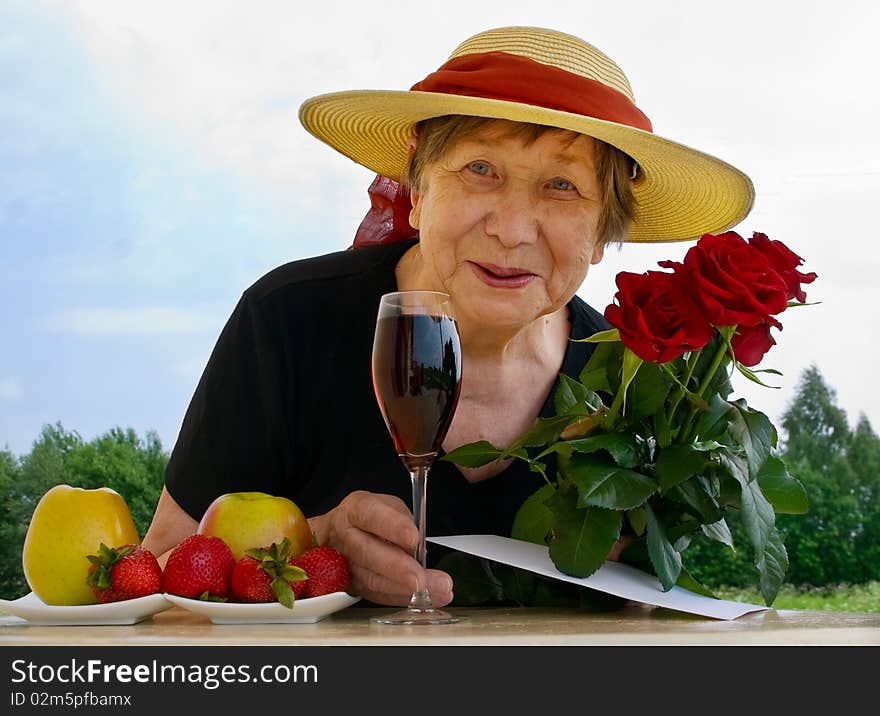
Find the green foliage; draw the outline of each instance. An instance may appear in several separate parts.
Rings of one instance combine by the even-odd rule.
[[[149,431],[142,440],[133,429],[114,428],[87,443],[76,431],[68,431],[59,423],[45,426],[28,454],[16,459],[10,452],[0,452],[0,597],[17,598],[28,591],[21,567],[21,554],[26,531],[33,511],[43,494],[58,483],[88,489],[110,486],[126,500],[139,535],[143,536],[148,527],[163,484],[163,477],[168,458],[157,435]]]
[[[514,455],[546,478],[541,500],[526,500],[514,524],[528,526],[527,539],[548,544],[550,558],[559,571],[577,577],[588,576],[601,566],[627,524],[633,527],[632,543],[621,555],[621,560],[653,572],[667,591],[682,579],[698,591],[708,591],[685,566],[683,554],[697,533],[732,549],[735,539],[725,519],[732,513],[741,514],[744,540],[752,547],[751,555],[766,604],[771,604],[788,568],[788,557],[776,521],[776,505],[792,515],[803,511],[807,493],[778,456],[766,467],[777,444],[777,432],[768,417],[740,400],[730,400],[729,374],[735,363],[728,344],[733,328],[722,328],[703,351],[689,352],[662,364],[643,361],[611,331],[584,340],[599,343],[577,381],[562,376],[554,401],[557,415],[539,420],[511,445],[501,449],[482,441],[448,452],[442,459],[466,465]],[[558,456],[557,468],[541,461],[551,454]],[[526,447],[542,449],[536,456],[521,449]]]
[[[785,432],[780,455],[785,464],[770,456],[758,476],[760,487],[778,513],[777,524],[788,554],[789,566],[786,581],[792,584],[818,586],[844,583],[857,584],[880,580],[880,440],[865,417],[861,416],[854,430],[850,429],[845,412],[837,406],[835,392],[827,385],[818,369],[812,365],[803,374],[793,399],[781,422]],[[690,565],[695,576],[707,585],[743,588],[752,584],[747,569],[754,555],[749,545],[737,549],[735,554],[703,539],[697,539],[689,548]],[[803,487],[804,494],[777,480],[784,468],[795,476]],[[731,519],[730,524],[735,544],[741,545],[744,529],[740,519]]]
[[[754,587],[756,566],[765,603],[785,583],[812,586],[868,583],[880,581],[880,440],[863,415],[851,431],[845,412],[836,405],[836,396],[814,365],[805,371],[783,419],[780,439],[767,417],[749,408],[743,400],[728,400],[729,385],[719,381],[716,393],[701,403],[685,389],[677,414],[662,427],[670,432],[668,442],[648,419],[663,385],[674,387],[682,371],[671,373],[670,383],[661,382],[653,372],[640,382],[641,368],[630,379],[630,387],[639,386],[638,397],[629,396],[627,409],[637,430],[602,432],[606,408],[595,409],[594,393],[614,393],[626,379],[622,354],[613,340],[601,342],[577,382],[565,380],[563,394],[556,397],[556,411],[567,411],[569,424],[559,415],[534,427],[528,445],[545,447],[534,459],[520,452],[521,459],[538,460],[552,454],[559,456],[559,473],[520,508],[511,537],[541,543],[558,541],[555,562],[562,571],[582,573],[599,565],[618,527],[640,539],[624,552],[623,560],[657,574],[665,588],[677,583],[695,591]],[[676,441],[676,422],[688,414],[693,422],[692,441]],[[535,598],[535,586],[520,574],[515,585],[508,574],[500,585],[514,584],[520,599],[525,592]],[[512,452],[484,443],[477,448],[484,464]],[[652,463],[645,469],[645,443],[637,431],[652,432],[657,441]],[[598,520],[611,512],[627,516],[621,523]],[[707,359],[702,356],[693,374],[699,376]],[[558,481],[571,503],[559,498]],[[471,448],[464,447],[461,457],[464,464]],[[663,499],[652,497],[658,487]]]
[[[18,508],[18,493],[15,487],[21,483],[19,462],[9,451],[0,451],[0,597],[19,597],[27,590],[22,590],[21,555],[20,547],[23,534],[19,535],[20,519]],[[19,551],[14,553],[14,547],[17,543]]]

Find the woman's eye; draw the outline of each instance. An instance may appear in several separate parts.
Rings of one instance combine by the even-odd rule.
[[[575,186],[572,182],[568,180],[563,178],[557,177],[550,182],[551,189],[562,191],[567,191],[576,190]]]
[[[491,169],[490,165],[486,162],[480,161],[475,161],[468,164],[470,171],[478,175],[483,176],[487,176],[491,173]]]

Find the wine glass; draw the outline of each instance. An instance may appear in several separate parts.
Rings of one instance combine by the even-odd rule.
[[[419,532],[419,542],[414,556],[424,569],[426,565],[426,489],[427,477],[451,422],[460,392],[461,364],[460,340],[448,294],[430,291],[400,291],[383,295],[380,301],[372,354],[372,376],[375,395],[398,454],[411,476],[414,520]],[[443,624],[457,622],[457,618],[431,604],[427,589],[424,585],[414,592],[408,608],[373,620],[383,624]]]

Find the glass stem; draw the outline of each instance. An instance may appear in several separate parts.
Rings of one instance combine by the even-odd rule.
[[[419,539],[414,556],[422,568],[426,570],[426,501],[427,479],[429,469],[427,465],[420,465],[410,469],[412,485],[413,505],[413,513],[416,526],[419,532]],[[417,609],[433,609],[427,588],[427,584],[423,583],[420,588],[413,593],[410,604],[410,608]]]

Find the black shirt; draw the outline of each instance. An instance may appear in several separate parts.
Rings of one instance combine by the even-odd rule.
[[[384,293],[396,291],[395,266],[414,240],[361,248],[288,263],[268,273],[246,290],[222,332],[189,405],[165,474],[167,490],[181,507],[197,521],[214,498],[227,492],[258,491],[290,498],[309,516],[324,514],[355,489],[394,494],[411,506],[411,481],[394,449],[373,392],[371,377],[371,351],[379,300]],[[544,480],[518,459],[499,475],[474,483],[468,482],[454,464],[436,461],[428,479],[427,528],[429,535],[484,534],[509,535],[516,509]],[[576,296],[568,304],[572,338],[582,338],[609,327],[602,316]],[[561,370],[576,379],[592,351],[592,344],[569,342]],[[542,405],[541,417],[553,415],[553,390]]]

